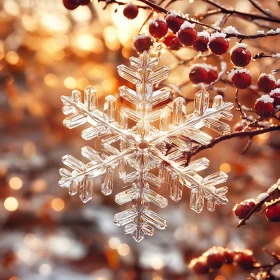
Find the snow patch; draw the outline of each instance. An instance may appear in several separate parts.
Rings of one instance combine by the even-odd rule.
[[[268,80],[269,78],[270,80],[275,82],[276,84],[276,80],[273,74],[269,74],[263,73],[258,77],[260,78],[264,76],[268,76]]]
[[[280,178],[277,183],[271,186],[267,191],[268,194],[270,194],[274,192],[277,188],[280,190]]]
[[[220,32],[216,32],[212,34],[211,35],[211,39],[220,38],[225,38],[227,34],[225,33]]]
[[[266,199],[268,196],[269,198],[269,194],[267,193],[262,193],[259,195],[258,196],[256,200],[257,203],[262,201]]]
[[[251,75],[251,73],[248,69],[244,68],[237,68],[232,70],[230,70],[232,71],[228,73],[229,78],[232,79],[232,78],[235,74],[246,73],[250,75]]]
[[[273,90],[270,92],[270,95],[276,94],[280,94],[280,88],[277,88]]]
[[[266,95],[262,95],[261,97],[257,99],[257,101],[261,101],[265,103],[273,103],[274,101],[273,97],[272,99],[267,93]]]
[[[224,29],[223,31],[229,34],[241,34],[236,28],[232,26],[229,26],[225,28]]]
[[[209,41],[210,37],[210,34],[206,31],[200,31],[202,32],[198,32],[197,36],[199,37],[203,37],[208,39]]]
[[[244,43],[236,43],[235,46],[232,47],[230,51],[231,54],[235,49],[239,48],[243,48],[247,49],[248,45]]]
[[[272,57],[275,58],[280,58],[280,53],[275,53],[277,54],[272,54]]]
[[[270,35],[273,34],[279,34],[280,32],[280,28],[275,29],[277,30],[272,29],[266,32],[268,33],[265,33],[269,35],[270,33]]]
[[[187,21],[186,21],[181,25],[180,29],[182,30],[183,29],[190,28],[194,28],[195,26],[195,24],[193,24]]]

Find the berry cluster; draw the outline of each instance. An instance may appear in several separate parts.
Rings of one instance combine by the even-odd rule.
[[[63,5],[64,5],[66,9],[70,10],[74,10],[75,9],[81,5],[88,5],[90,2],[90,0],[63,0]]]
[[[248,88],[251,84],[252,83],[252,79],[251,74],[249,70],[243,67],[247,66],[250,63],[251,59],[251,54],[247,47],[247,44],[241,43],[236,43],[236,45],[230,49],[230,58],[235,67],[229,74],[229,78],[230,78],[234,86],[238,89],[244,89]]]
[[[189,266],[194,273],[199,275],[206,274],[211,271],[216,270],[221,268],[223,264],[234,265],[238,267],[243,270],[249,270],[253,268],[256,262],[251,251],[247,250],[243,251],[239,250],[230,250],[225,248],[219,247],[213,247],[204,253],[198,258],[192,260]]]
[[[150,35],[140,35],[145,37],[151,39],[150,34],[155,40],[161,40],[167,48],[173,50],[177,50],[184,46],[187,47],[193,47],[197,51],[201,52],[205,52],[209,49],[214,55],[219,55],[223,54],[227,52],[229,47],[229,42],[226,38],[226,34],[219,32],[211,34],[206,31],[198,32],[195,28],[195,24],[191,23],[186,19],[183,19],[176,11],[170,10],[165,17],[166,18],[160,16],[155,18],[150,22],[148,27]],[[134,46],[138,52],[143,52],[143,49],[148,51],[151,46],[144,44],[143,45],[141,39],[138,43],[139,37],[137,36],[134,41]]]
[[[280,90],[279,86],[276,81],[274,76],[271,74],[266,74],[264,73],[259,76],[257,83],[258,87],[258,89],[266,94],[257,99],[254,106],[255,111],[259,116],[264,117],[269,117],[274,114],[273,113],[279,109],[280,103]]]
[[[192,83],[195,84],[203,83],[206,84],[210,84],[217,80],[218,78],[218,76],[217,67],[205,64],[193,64],[190,68],[189,74],[189,78]]]
[[[259,195],[256,199],[257,200],[251,199],[249,199],[242,202],[234,206],[233,211],[236,217],[241,220],[247,220],[252,214],[257,212],[261,212],[261,213],[265,211],[265,214],[268,221],[273,222],[280,222],[280,204],[279,191],[278,187],[280,182],[271,187],[268,191]],[[262,207],[266,202],[266,206],[262,209]]]
[[[249,199],[251,200],[246,200],[240,203],[235,205],[233,209],[233,211],[236,217],[240,219],[244,219],[255,206],[256,204],[254,199]]]

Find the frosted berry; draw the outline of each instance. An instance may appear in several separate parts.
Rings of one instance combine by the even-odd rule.
[[[217,269],[221,268],[221,267],[225,262],[225,258],[223,252],[217,251],[219,250],[214,250],[214,251],[209,253],[207,256],[206,263],[208,267],[213,269]]]
[[[250,253],[249,253],[244,252],[236,254],[236,255],[234,259],[235,262],[238,267],[244,270],[249,270],[253,268],[254,266],[255,261],[253,255]]]
[[[226,264],[232,264],[234,260],[235,254],[235,252],[232,252],[227,249],[225,249],[224,252],[224,256]]]
[[[137,51],[141,53],[145,51],[148,51],[153,44],[151,37],[147,35],[139,35],[134,38],[134,46]]]
[[[167,47],[172,50],[177,50],[181,48],[182,46],[179,41],[177,37],[172,33],[164,37],[163,42],[166,46]]]
[[[280,106],[280,91],[278,88],[270,92],[270,97],[274,100],[273,103],[274,107],[276,106]]]
[[[208,45],[210,37],[209,33],[205,32],[199,32],[197,35],[197,37],[193,45],[193,47],[196,51],[203,52],[207,51],[208,49]]]
[[[280,204],[275,205],[271,206],[266,210],[266,217],[268,221],[273,222],[280,222]]]
[[[129,3],[124,7],[123,12],[123,14],[126,18],[131,19],[133,19],[137,17],[139,10],[137,6],[131,3]]]
[[[203,83],[206,81],[208,74],[208,70],[207,72],[206,68],[201,65],[194,65],[194,66],[190,68],[189,77],[192,83],[196,84]]]
[[[236,69],[238,70],[233,70],[230,74],[231,79],[234,86],[239,89],[244,89],[248,88],[251,84],[252,80],[251,75],[249,71],[245,69]]]
[[[197,37],[197,33],[195,29],[194,28],[193,29],[194,25],[189,23],[186,21],[180,28],[180,29],[177,34],[177,36],[179,40],[180,43],[185,46],[192,46],[194,43]]]
[[[184,20],[178,17],[175,11],[170,11],[167,15],[165,19],[169,29],[176,33],[178,32],[181,26],[184,22]]]
[[[195,259],[193,260],[192,260],[189,267],[193,270],[194,273],[199,275],[206,274],[209,272],[209,268],[206,263],[204,259]]]
[[[149,32],[154,38],[159,39],[163,37],[167,34],[168,28],[167,24],[165,20],[160,18],[155,18],[157,19],[152,20],[149,25]]]
[[[211,69],[208,69],[208,75],[205,81],[206,84],[210,84],[212,83],[218,79],[218,74],[217,70],[213,69],[209,68]]]
[[[242,120],[237,123],[236,124],[234,127],[234,131],[236,132],[240,132],[244,130],[243,129],[247,126],[247,122],[244,120]]]
[[[217,35],[210,39],[209,45],[208,45],[212,53],[216,54],[217,55],[221,55],[227,52],[229,48],[229,43],[227,39],[216,34]]]
[[[249,213],[255,205],[254,201],[249,203],[247,202],[246,201],[241,204],[237,204],[233,209],[234,213],[235,214],[237,218],[242,219],[244,219]]]
[[[237,47],[232,48],[231,53],[231,60],[233,64],[240,67],[244,67],[248,65],[250,63],[251,59],[251,54],[249,50],[247,49],[246,44],[238,44]]]
[[[267,117],[271,116],[274,110],[274,106],[273,104],[274,100],[268,95],[264,95],[260,97],[262,98],[258,98],[255,103],[254,107],[256,114],[257,114],[262,117]]]
[[[262,73],[259,77],[257,83],[259,90],[265,92],[265,93],[269,93],[270,91],[275,89],[277,85],[276,86],[276,81],[273,75],[269,74],[270,75]]]
[[[63,0],[63,4],[65,8],[69,10],[73,10],[75,9],[80,5],[77,0]]]

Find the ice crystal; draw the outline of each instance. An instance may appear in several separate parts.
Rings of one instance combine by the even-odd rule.
[[[191,190],[190,201],[190,207],[199,214],[202,210],[206,199],[208,211],[213,211],[216,205],[224,204],[228,201],[225,196],[228,187],[214,187],[226,181],[227,175],[222,172],[216,172],[204,178],[197,173],[209,167],[209,160],[205,158],[197,159],[188,163],[187,159],[189,154],[196,146],[208,144],[212,139],[210,135],[200,130],[204,127],[209,128],[223,135],[230,133],[230,127],[219,119],[231,120],[232,116],[231,111],[233,103],[224,102],[221,96],[216,96],[213,101],[212,107],[209,107],[209,94],[203,88],[195,96],[193,113],[186,115],[185,100],[181,97],[176,98],[169,106],[163,106],[170,101],[171,94],[168,88],[163,88],[153,91],[153,85],[158,84],[169,76],[169,68],[158,65],[159,61],[158,57],[150,57],[146,52],[137,57],[130,58],[130,67],[123,65],[118,66],[119,75],[136,86],[135,91],[125,86],[120,87],[119,92],[124,104],[119,110],[116,109],[117,99],[111,95],[106,97],[103,111],[98,110],[96,91],[91,85],[84,90],[84,102],[81,101],[81,92],[74,90],[71,97],[62,96],[64,114],[69,115],[64,121],[64,125],[71,129],[86,124],[91,125],[81,132],[82,139],[89,140],[95,139],[95,149],[88,146],[82,148],[82,155],[89,160],[86,164],[71,155],[63,156],[63,163],[71,169],[60,168],[61,179],[59,183],[61,187],[68,188],[70,195],[78,194],[83,202],[89,201],[93,196],[93,188],[97,181],[95,177],[100,176],[104,177],[101,190],[104,195],[111,195],[114,185],[119,185],[125,189],[115,196],[116,203],[120,205],[130,202],[130,208],[115,215],[114,221],[115,225],[124,226],[124,234],[131,234],[136,241],[141,241],[145,235],[153,236],[154,228],[165,229],[167,225],[164,218],[149,208],[150,202],[161,208],[167,207],[168,200],[158,193],[168,189],[170,198],[174,201],[179,201],[182,197],[183,188],[187,187]]]

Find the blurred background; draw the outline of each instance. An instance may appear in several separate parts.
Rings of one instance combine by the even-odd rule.
[[[217,208],[212,214],[205,209],[200,215],[189,209],[189,190],[185,190],[183,198],[179,203],[169,202],[169,207],[158,212],[167,218],[168,226],[165,231],[156,231],[155,235],[137,243],[129,236],[125,236],[120,228],[113,224],[114,214],[120,210],[114,201],[114,196],[106,197],[99,192],[100,180],[96,181],[94,199],[84,205],[78,197],[69,196],[67,190],[58,187],[59,171],[62,166],[61,157],[68,153],[80,158],[80,148],[89,144],[80,138],[80,129],[70,130],[63,128],[60,95],[69,95],[73,89],[83,90],[88,84],[94,85],[101,101],[108,94],[118,95],[118,87],[126,83],[117,76],[116,66],[123,63],[128,64],[128,58],[136,53],[133,49],[133,40],[149,13],[141,9],[137,18],[131,22],[122,15],[122,8],[114,4],[102,10],[104,3],[93,2],[90,6],[81,6],[73,11],[67,11],[59,0],[2,0],[0,7],[0,280],[73,280],[120,280],[210,279],[221,280],[228,279],[237,280],[245,279],[247,274],[228,266],[210,275],[198,277],[193,275],[187,267],[191,259],[198,256],[212,246],[254,250],[259,261],[266,263],[270,260],[262,250],[264,246],[279,253],[280,247],[279,224],[268,223],[263,215],[254,215],[245,227],[235,228],[238,221],[232,213],[233,206],[244,199],[253,198],[265,191],[280,177],[280,136],[277,132],[256,136],[252,145],[245,155],[241,153],[248,139],[231,139],[199,154],[208,157],[211,162],[207,174],[220,170],[228,173],[228,204]],[[177,85],[188,82],[188,65],[176,67],[177,60],[170,52],[163,50],[161,64],[166,64],[173,69],[168,80],[171,84]],[[273,53],[280,52],[274,38],[248,41],[252,55],[263,51]],[[204,3],[196,1],[176,1],[171,8],[192,14],[205,13],[209,7]],[[277,60],[262,59],[251,63],[249,67],[255,81],[259,74],[277,68]],[[247,34],[255,34],[259,27],[246,21],[229,18],[228,24]],[[249,1],[219,1],[245,12],[256,12]],[[241,103],[251,107],[256,98],[250,91],[242,91]],[[181,89],[183,96],[192,99],[197,88],[187,83]],[[184,59],[196,55],[193,50],[185,48],[175,53]],[[276,13],[280,11],[276,1],[260,1]],[[224,95],[225,100],[234,102],[234,92],[228,85]],[[219,60],[211,59],[206,62],[219,66]],[[206,20],[212,23],[220,17],[214,16]],[[236,111],[232,126],[240,119]],[[187,108],[191,113],[194,105],[189,102]],[[228,62],[228,71],[233,67]]]

